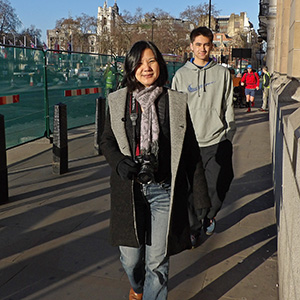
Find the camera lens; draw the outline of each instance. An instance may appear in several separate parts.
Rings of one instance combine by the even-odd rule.
[[[139,182],[143,184],[147,184],[151,183],[154,179],[153,169],[151,165],[149,164],[144,163],[141,168],[140,172],[138,173],[137,178],[138,182]]]
[[[141,155],[136,157],[136,160],[140,165],[141,166],[140,171],[137,176],[137,181],[142,184],[148,184],[156,180],[154,174],[156,170],[157,172],[157,161],[154,155],[150,154],[152,155]]]

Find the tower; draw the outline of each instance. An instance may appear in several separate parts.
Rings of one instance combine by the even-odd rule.
[[[109,33],[113,30],[119,17],[119,9],[116,0],[114,0],[114,4],[112,7],[108,7],[107,4],[107,0],[105,0],[103,7],[98,7],[97,22],[97,34],[100,35],[104,34]]]

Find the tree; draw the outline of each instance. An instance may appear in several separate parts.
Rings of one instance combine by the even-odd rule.
[[[143,13],[141,8],[138,8],[133,16],[129,11],[124,11],[116,23],[111,33],[108,33],[100,37],[100,53],[112,53],[118,55],[124,55],[136,41],[141,40],[153,40],[162,53],[174,53],[182,55],[187,45],[186,41],[189,31],[188,22],[186,23],[172,17],[169,13],[157,8],[150,12]],[[103,52],[105,48],[109,52]]]
[[[87,14],[83,13],[80,15],[82,16],[76,17],[75,21],[79,22],[80,28],[82,33],[85,34],[90,32],[91,33],[95,33],[97,30],[97,21],[96,17],[92,16],[88,16]]]
[[[5,33],[16,33],[18,28],[21,26],[21,22],[16,13],[15,14],[15,9],[13,8],[8,0],[0,0],[0,33],[1,35]]]
[[[97,21],[95,17],[88,16],[88,15],[83,13],[78,17],[74,18],[70,17],[66,19],[64,18],[60,19],[56,21],[56,29],[58,32],[59,44],[61,48],[66,50],[69,49],[69,45],[71,45],[73,51],[89,52],[89,48],[88,37],[91,33],[96,33],[97,27]]]
[[[107,33],[105,38],[102,42],[102,50],[105,46],[105,44],[109,45],[110,49],[109,47],[108,51],[120,56],[125,54],[128,50],[132,44],[133,39],[137,34],[134,24],[127,23],[123,18],[121,18],[116,22],[115,26],[112,30],[111,34]],[[109,41],[108,43],[106,42]]]
[[[30,27],[23,30],[20,34],[20,36],[26,37],[26,43],[27,47],[29,47],[31,42],[35,44],[36,43],[37,43],[36,47],[37,46],[41,47],[43,45],[40,43],[41,37],[41,30],[34,27],[36,26],[32,25]]]
[[[132,24],[140,22],[140,21],[143,17],[142,7],[138,7],[136,10],[134,15],[132,15],[129,11],[125,10],[124,10],[122,15],[121,16],[124,21],[129,24]]]
[[[169,13],[162,10],[163,9],[155,8],[152,12],[148,12],[143,16],[146,18],[152,18],[150,17],[155,16],[155,18],[162,20],[165,19],[171,19],[173,18]]]
[[[200,4],[197,6],[187,6],[186,10],[180,13],[180,18],[191,22],[195,24],[197,26],[199,26],[199,24],[201,16],[208,15],[209,13],[209,5],[207,4]],[[220,10],[217,10],[215,6],[216,5],[211,5],[211,15],[213,16],[217,16],[220,12]]]

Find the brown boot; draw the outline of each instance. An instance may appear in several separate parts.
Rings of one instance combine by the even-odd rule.
[[[143,296],[143,294],[141,293],[139,294],[134,292],[134,291],[131,287],[129,295],[129,300],[142,300]]]

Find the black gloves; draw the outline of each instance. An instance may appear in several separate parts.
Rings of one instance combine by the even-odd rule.
[[[117,172],[123,180],[128,179],[133,179],[133,176],[137,174],[139,170],[139,166],[129,157],[125,157],[124,159],[120,161],[117,167]]]

